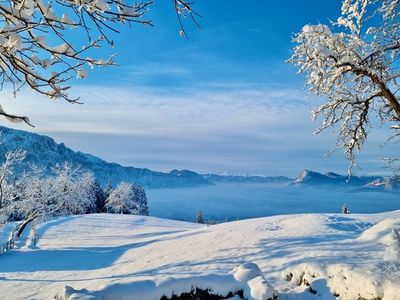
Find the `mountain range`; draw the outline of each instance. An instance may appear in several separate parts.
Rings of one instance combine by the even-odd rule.
[[[50,172],[54,167],[63,163],[68,162],[75,166],[79,166],[83,169],[92,172],[101,184],[105,185],[110,182],[114,185],[122,181],[129,182],[133,182],[151,188],[176,187],[185,187],[212,184],[197,173],[189,171],[179,171],[175,170],[168,173],[154,171],[144,168],[138,168],[126,166],[121,166],[120,164],[107,162],[99,158],[92,155],[80,152],[76,152],[66,146],[62,143],[58,144],[51,138],[47,136],[9,128],[0,126],[0,156],[3,157],[6,152],[20,149],[26,151],[26,157],[22,164],[21,171],[33,165],[40,167]]]
[[[395,191],[400,190],[400,182],[399,178],[394,177],[372,176],[368,176],[342,175],[330,172],[324,174],[309,170],[303,170],[295,180],[290,183],[290,185],[297,186],[330,187],[348,187],[353,188],[354,191]]]
[[[18,171],[21,172],[35,165],[49,172],[56,166],[66,162],[92,172],[99,182],[104,186],[110,182],[114,185],[122,181],[140,184],[148,188],[167,188],[190,187],[210,185],[221,183],[280,183],[298,186],[349,186],[369,191],[376,190],[396,190],[400,189],[399,179],[377,176],[345,176],[331,172],[324,174],[308,170],[303,170],[295,180],[284,176],[255,176],[233,175],[201,174],[188,170],[173,170],[169,172],[159,172],[144,168],[138,168],[111,163],[92,155],[70,149],[62,143],[58,144],[51,137],[0,126],[0,158],[7,152],[19,149],[26,151],[26,157]]]

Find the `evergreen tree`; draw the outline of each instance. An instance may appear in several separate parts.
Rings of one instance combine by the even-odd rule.
[[[134,185],[134,192],[135,202],[138,204],[139,212],[140,215],[144,215],[148,216],[149,214],[149,210],[147,197],[144,188],[140,185]]]
[[[204,224],[204,220],[203,217],[202,212],[200,209],[197,213],[196,218],[196,222],[200,224]]]
[[[345,214],[350,214],[350,211],[347,205],[345,203],[342,207],[342,213]]]
[[[106,200],[110,195],[113,190],[113,188],[111,180],[110,180],[107,185],[107,186],[104,191],[105,195]]]
[[[131,214],[140,215],[148,215],[149,213],[148,205],[146,195],[144,190],[142,186],[122,182],[111,192],[109,196],[106,200],[105,207],[105,211],[109,213]]]
[[[107,197],[106,193],[107,192],[103,190],[100,184],[96,179],[93,183],[92,187],[94,196],[95,196],[95,212],[97,213],[101,213],[105,211],[105,202]]]

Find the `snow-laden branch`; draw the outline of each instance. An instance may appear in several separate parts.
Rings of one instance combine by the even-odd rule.
[[[371,125],[371,114],[375,114],[382,123],[389,122],[393,125],[400,124],[400,103],[398,93],[400,89],[398,60],[400,52],[400,5],[398,0],[344,0],[342,4],[342,13],[338,20],[330,26],[321,24],[304,26],[301,31],[294,38],[295,43],[294,52],[289,62],[299,67],[299,73],[305,74],[309,94],[324,97],[328,101],[313,111],[313,118],[322,118],[322,124],[316,133],[340,123],[340,128],[338,136],[338,147],[343,148],[350,161],[355,165],[355,153],[361,149],[368,135]]]
[[[118,33],[120,26],[138,24],[152,26],[152,22],[146,17],[149,10],[154,1],[148,1],[133,3],[129,0],[12,0],[0,2],[0,89],[6,84],[10,84],[13,88],[15,94],[24,86],[28,86],[35,91],[41,94],[54,99],[63,99],[72,103],[79,103],[79,97],[73,97],[68,93],[71,87],[68,83],[71,78],[86,78],[89,69],[116,65],[113,55],[106,57],[97,57],[96,52],[97,48],[115,44],[109,33]],[[181,34],[186,36],[181,17],[189,17],[197,26],[196,15],[192,8],[192,3],[182,0],[173,0],[173,6],[177,13]],[[29,119],[6,114],[3,110],[0,114],[4,116],[11,121],[23,121],[30,125]]]

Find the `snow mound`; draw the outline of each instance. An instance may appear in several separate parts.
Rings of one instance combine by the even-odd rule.
[[[384,260],[387,261],[400,261],[400,234],[398,230],[394,229],[393,228],[390,234],[386,236],[385,243],[387,247],[384,254]]]
[[[64,299],[73,300],[101,300],[101,298],[99,294],[95,292],[94,293],[89,291],[85,289],[80,290],[76,290],[69,286],[65,286],[64,291]]]
[[[263,276],[263,274],[257,264],[253,263],[244,263],[232,270],[231,273],[236,280],[240,282],[246,282],[254,278],[259,276]]]
[[[9,222],[4,224],[0,223],[0,245],[6,243],[11,237],[13,230],[17,227],[18,223],[19,222]]]
[[[381,299],[382,300],[398,300],[400,292],[400,262],[394,263],[380,263],[374,264],[368,268],[362,267],[362,268],[344,264],[335,264],[327,265],[325,268],[308,263],[299,265],[292,268],[286,276],[287,280],[292,282],[296,286],[304,286],[309,296],[305,299],[314,299],[311,294],[315,295],[316,299],[339,300]]]
[[[86,289],[76,290],[68,286],[64,287],[64,300],[75,300],[79,299],[86,300],[129,300],[133,299],[148,300],[158,300],[165,295],[168,298],[190,292],[197,288],[203,290],[207,290],[212,294],[224,297],[230,295],[234,295],[239,291],[243,291],[247,300],[272,300],[277,298],[277,293],[266,279],[258,266],[253,263],[245,263],[236,268],[227,275],[219,275],[211,274],[202,276],[182,278],[170,278],[162,282],[158,283],[152,280],[148,280],[125,283],[118,283],[112,284],[99,291],[89,291]]]
[[[278,295],[277,293],[272,286],[264,277],[265,276],[258,276],[248,281],[244,289],[244,297],[249,300],[270,300],[277,299]]]
[[[379,242],[383,240],[384,243],[384,237],[388,235],[392,230],[393,228],[400,229],[400,219],[396,218],[387,218],[366,230],[359,236],[358,240],[363,242],[372,241]]]

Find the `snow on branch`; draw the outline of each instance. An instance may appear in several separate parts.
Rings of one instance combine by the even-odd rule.
[[[73,103],[79,100],[69,96],[68,91],[70,87],[65,83],[70,79],[76,76],[82,78],[86,76],[85,67],[102,66],[110,66],[115,64],[113,56],[106,59],[89,57],[88,53],[91,49],[103,46],[104,43],[113,44],[107,36],[108,31],[118,31],[113,27],[119,23],[138,23],[150,25],[150,21],[144,18],[151,1],[135,4],[130,4],[122,0],[112,0],[108,1],[98,0],[79,1],[61,0],[54,1],[32,0],[15,0],[13,1],[0,3],[0,17],[1,21],[0,36],[0,79],[1,85],[12,83],[15,92],[25,85],[42,94],[52,98],[61,98]],[[88,40],[77,46],[69,31],[75,30],[77,35],[85,32]]]
[[[362,147],[372,126],[372,116],[377,117],[381,123],[388,123],[393,126],[400,126],[400,104],[399,97],[400,85],[399,81],[400,73],[398,62],[400,51],[400,5],[398,0],[344,0],[342,4],[342,12],[337,21],[329,26],[321,24],[304,26],[301,31],[293,38],[296,45],[289,62],[299,68],[298,72],[305,75],[309,94],[325,98],[326,102],[313,111],[313,119],[322,118],[322,124],[316,133],[339,124],[338,141],[338,148],[343,148],[348,158],[351,162],[351,166],[355,164],[355,155]]]
[[[180,27],[180,35],[187,38],[187,34],[185,28],[183,24],[182,17],[187,18],[189,17],[198,28],[200,27],[199,22],[198,24],[197,18],[201,16],[198,13],[192,9],[192,2],[190,2],[183,0],[173,0],[178,20]]]
[[[96,56],[96,48],[114,44],[109,33],[118,33],[120,25],[128,25],[139,24],[152,26],[152,22],[146,17],[150,7],[155,1],[148,1],[133,3],[129,0],[12,0],[0,2],[0,90],[6,84],[12,85],[15,95],[23,86],[28,86],[38,93],[54,99],[63,99],[72,103],[79,103],[79,97],[73,97],[68,93],[71,87],[68,83],[71,78],[86,78],[88,68],[115,66],[114,54],[105,58]],[[186,36],[181,17],[190,17],[197,26],[196,15],[192,8],[192,3],[182,0],[174,0],[173,4],[176,11],[182,34]],[[2,110],[1,114],[11,121],[22,121],[30,125],[28,118],[9,115]]]

